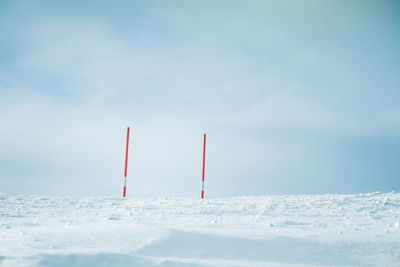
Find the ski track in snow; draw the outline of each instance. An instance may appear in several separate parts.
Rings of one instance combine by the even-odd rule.
[[[24,195],[0,195],[0,266],[278,266],[400,266],[400,193],[368,193],[353,195],[302,195],[243,197],[221,199],[199,200],[187,198],[125,199],[114,197],[93,197],[89,198],[67,197],[51,197]]]

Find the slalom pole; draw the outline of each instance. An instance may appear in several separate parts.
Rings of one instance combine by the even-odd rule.
[[[202,186],[201,195],[201,199],[204,199],[204,183],[205,167],[205,159],[206,143],[206,133],[204,133],[203,146],[203,156],[202,173]]]
[[[126,187],[127,171],[128,155],[129,138],[130,128],[128,125],[127,130],[126,147],[125,156],[125,160],[124,177],[124,182],[123,193],[123,197],[126,197]]]

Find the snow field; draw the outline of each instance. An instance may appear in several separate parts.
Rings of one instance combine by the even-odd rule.
[[[199,200],[187,198],[123,199],[116,197],[97,197],[89,198],[67,197],[52,197],[21,195],[0,196],[0,266],[400,266],[400,193],[369,193],[354,195],[300,195],[245,197]]]

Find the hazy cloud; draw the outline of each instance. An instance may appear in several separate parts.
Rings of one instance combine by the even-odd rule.
[[[3,1],[0,5],[0,179],[0,191],[14,193],[79,194],[120,194],[125,126],[130,125],[134,128],[128,182],[131,196],[157,196],[164,195],[197,196],[199,187],[202,133],[207,131],[209,140],[207,151],[207,193],[212,197],[243,194],[350,192],[399,190],[400,167],[400,36],[398,30],[400,26],[399,5],[396,1],[374,1],[338,3],[334,1],[252,1],[248,3],[237,1],[166,2],[150,1],[139,3],[128,1],[107,2],[41,1]]]

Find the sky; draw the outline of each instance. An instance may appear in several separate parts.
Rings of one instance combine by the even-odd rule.
[[[127,184],[127,197],[200,197],[203,132],[207,134],[205,195],[209,198],[249,195],[351,193],[400,191],[400,1],[319,1],[315,0],[287,1],[205,1],[44,1],[24,1],[0,0],[0,193],[87,196],[120,196],[122,192],[126,127],[131,126]]]

